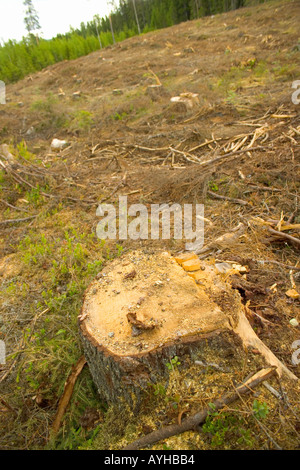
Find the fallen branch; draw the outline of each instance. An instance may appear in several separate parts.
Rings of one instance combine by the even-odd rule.
[[[37,215],[33,216],[31,216],[23,218],[9,219],[2,221],[0,221],[0,225],[2,225],[18,223],[30,220],[35,218],[39,216]]]
[[[81,356],[75,365],[76,366],[72,366],[72,371],[67,380],[65,384],[63,395],[61,396],[58,407],[52,426],[52,432],[55,436],[59,430],[61,423],[63,417],[71,398],[75,384],[75,383],[83,368],[86,363],[86,360],[84,356]]]
[[[247,183],[248,186],[250,186],[250,188],[263,191],[277,192],[281,192],[284,190],[277,188],[263,186],[259,186],[255,185],[252,183]]]
[[[275,366],[279,376],[285,375],[292,380],[299,381],[299,378],[288,369],[274,354],[256,334],[250,324],[246,316],[246,310],[244,307],[244,312],[241,308],[237,312],[238,319],[237,324],[233,329],[235,333],[239,335],[243,343],[245,348],[250,349],[256,349],[260,353],[267,363],[274,367]]]
[[[0,403],[5,406],[6,409],[13,412],[16,416],[18,414],[16,410],[14,408],[13,409],[9,403],[7,403],[0,395]]]
[[[207,191],[207,195],[208,194],[212,197],[217,199],[224,200],[237,204],[246,206],[247,204],[248,206],[248,202],[243,200],[229,197],[220,195],[215,193],[211,191]]]
[[[184,152],[172,147],[169,147],[172,153],[173,152],[177,153],[183,156],[185,160],[186,160],[192,163],[200,163],[200,162],[199,158],[194,155],[191,154],[187,152]]]
[[[177,153],[181,154],[185,160],[203,167],[209,166],[229,157],[234,157],[238,156],[243,153],[251,151],[259,150],[263,150],[262,149],[261,145],[257,147],[247,148],[235,151],[230,152],[223,155],[220,155],[210,160],[202,161],[200,161],[198,157],[194,155],[184,152],[178,150],[171,147],[169,147],[170,150]]]
[[[162,85],[160,80],[156,74],[149,68],[151,67],[148,67],[149,74],[150,72],[156,81],[157,85],[160,85],[158,86]]]
[[[268,263],[275,264],[290,270],[300,271],[300,266],[295,266],[282,263],[274,260],[270,260],[266,259],[267,260],[251,260],[254,262],[258,262],[256,263],[261,264],[263,265]]]
[[[0,199],[0,202],[4,204],[8,207],[13,209],[14,210],[23,212],[27,212],[28,214],[28,210],[14,206],[6,201],[2,199]]]
[[[102,197],[101,201],[98,203],[101,204],[106,201],[111,197],[122,187],[126,186],[126,180],[127,172],[125,172],[124,177],[123,175],[122,179],[114,189],[113,191],[103,198]]]
[[[192,430],[204,422],[209,413],[210,409],[209,408],[205,408],[194,415],[182,421],[182,424],[174,424],[160,429],[140,438],[126,446],[123,450],[136,450],[142,447],[154,444],[156,442],[187,431]],[[261,383],[272,376],[277,372],[275,366],[261,370],[249,379],[236,388],[235,393],[228,393],[213,402],[214,406],[214,410],[218,410],[240,398],[240,395],[248,394]]]
[[[214,249],[224,249],[229,247],[236,243],[238,239],[241,235],[243,235],[246,230],[246,227],[243,223],[239,223],[238,225],[231,230],[231,232],[225,233],[226,234],[220,236],[202,248],[194,250],[196,254],[202,254]]]
[[[223,139],[221,138],[216,138],[214,139],[213,139],[206,141],[205,142],[200,144],[196,146],[191,149],[189,149],[189,153],[190,153],[198,149],[215,142]]]
[[[122,146],[134,148],[135,149],[142,150],[146,151],[153,152],[165,151],[169,149],[169,147],[151,148],[142,146],[135,144],[127,144],[123,143]]]
[[[260,146],[256,146],[258,147],[247,148],[235,151],[236,152],[230,152],[220,156],[218,156],[210,160],[198,163],[200,164],[198,165],[204,166],[208,166],[217,162],[225,158],[233,156],[237,156],[243,153],[252,151],[261,150],[264,148]]]
[[[278,114],[272,114],[271,117],[281,119],[283,118],[288,119],[293,118],[297,116],[296,114],[291,115],[283,114],[282,115]]]
[[[299,245],[300,245],[300,239],[297,238],[283,232],[275,230],[276,229],[268,228],[268,230],[269,232],[274,234],[282,238],[286,239],[295,243]]]

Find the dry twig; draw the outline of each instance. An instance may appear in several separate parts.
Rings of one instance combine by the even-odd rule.
[[[220,195],[215,193],[211,191],[207,191],[207,195],[208,194],[212,197],[217,199],[224,200],[231,202],[235,204],[237,204],[245,206],[249,204],[248,202],[243,200],[229,197]]]
[[[300,245],[300,239],[297,238],[283,232],[275,230],[271,228],[268,228],[268,231],[273,234],[278,236],[278,237],[286,239],[293,242],[294,243]]]

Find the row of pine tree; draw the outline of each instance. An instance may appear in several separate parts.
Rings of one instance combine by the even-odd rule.
[[[97,14],[90,22],[82,23],[78,29],[71,28],[70,32],[58,35],[49,41],[40,37],[35,30],[39,29],[38,14],[34,8],[31,0],[25,0],[23,4],[27,6],[26,16],[24,20],[29,35],[21,41],[10,40],[0,46],[0,79],[7,83],[16,81],[31,73],[42,69],[47,66],[63,60],[71,60],[87,54],[140,33],[144,33],[208,15],[212,15],[226,11],[239,8],[253,2],[261,3],[265,0],[120,0],[117,7],[112,1],[112,14],[101,19]]]

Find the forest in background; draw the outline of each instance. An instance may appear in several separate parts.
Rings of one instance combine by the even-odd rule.
[[[6,83],[15,82],[29,74],[40,70],[52,64],[65,60],[72,60],[135,35],[171,26],[182,22],[199,18],[203,16],[213,15],[257,3],[264,3],[264,0],[120,0],[119,5],[114,7],[110,17],[101,18],[97,16],[87,23],[81,23],[80,28],[72,28],[67,34],[60,34],[49,40],[44,39],[35,34],[30,33],[20,41],[10,40],[0,46],[0,79]]]

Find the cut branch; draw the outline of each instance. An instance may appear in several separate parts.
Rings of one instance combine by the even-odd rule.
[[[268,228],[269,232],[274,234],[282,238],[286,239],[295,243],[299,245],[300,245],[300,239],[299,239],[288,234],[284,233],[280,231],[274,230],[276,229]]]
[[[23,218],[9,219],[2,221],[0,221],[0,225],[12,224],[16,223],[20,223],[26,221],[31,220],[39,216],[37,215],[33,215],[35,216],[31,216]]]
[[[291,270],[300,271],[300,266],[296,266],[290,265],[276,261],[277,260],[270,260],[266,259],[264,260],[253,260],[251,261],[256,262],[262,264],[268,263],[273,264],[275,264],[287,269]]]
[[[72,367],[72,371],[67,380],[65,384],[63,395],[61,396],[58,407],[52,426],[52,431],[55,435],[58,431],[60,427],[62,419],[72,396],[73,390],[77,379],[86,363],[86,360],[84,356],[81,356],[77,362],[75,366]]]
[[[232,198],[225,196],[220,195],[215,193],[211,191],[207,191],[207,195],[208,194],[212,197],[217,199],[224,200],[237,204],[246,206],[247,204],[248,206],[248,202],[240,199]]]
[[[225,155],[218,156],[210,160],[198,163],[200,164],[198,165],[204,166],[208,166],[226,158],[239,155],[246,152],[258,150],[262,150],[264,148],[260,146],[257,147],[247,148],[224,154]]]
[[[28,210],[14,206],[6,201],[2,199],[0,199],[0,202],[4,204],[8,207],[14,210],[24,212],[28,212]]]

